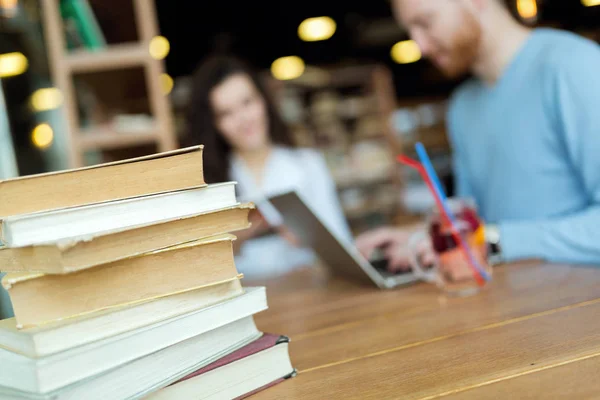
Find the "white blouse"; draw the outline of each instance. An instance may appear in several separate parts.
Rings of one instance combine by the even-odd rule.
[[[337,195],[335,184],[331,177],[324,159],[320,153],[311,149],[294,149],[276,146],[267,160],[263,174],[262,185],[258,186],[241,158],[233,156],[231,160],[231,179],[238,182],[237,188],[240,201],[251,201],[257,204],[264,203],[264,199],[274,195],[293,190],[302,195],[326,226],[345,241],[352,242],[352,235],[343,214]],[[249,240],[243,243],[235,260],[238,270],[248,278],[263,278],[284,274],[296,268],[314,264],[315,256],[311,249],[295,247],[278,235],[270,235]],[[266,219],[277,218],[278,214],[273,210],[276,215]]]

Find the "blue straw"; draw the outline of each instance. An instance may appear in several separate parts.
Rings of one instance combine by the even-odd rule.
[[[454,228],[458,233],[456,220],[448,205],[448,201],[440,181],[435,171],[424,146],[421,142],[416,142],[415,148],[421,163],[432,181],[435,193],[441,201],[442,206],[449,219]],[[469,246],[465,242],[465,249],[472,265],[474,265],[484,280],[489,281],[490,277],[487,273],[476,261],[471,252]]]

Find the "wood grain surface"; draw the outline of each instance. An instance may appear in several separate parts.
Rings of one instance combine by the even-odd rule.
[[[536,400],[542,397],[546,400],[571,399],[586,400],[598,399],[600,391],[600,356],[592,356],[567,361],[562,364],[544,369],[536,370],[531,373],[517,374],[502,380],[489,382],[480,386],[464,388],[460,391],[450,395],[442,397],[443,400],[489,400],[514,398],[517,393],[520,400]]]
[[[347,399],[390,398],[429,399],[446,397],[475,399],[481,393],[482,398],[502,397],[510,391],[537,379],[551,379],[553,369],[575,371],[578,363],[593,359],[600,351],[600,269],[535,263],[497,266],[492,284],[478,295],[464,298],[447,298],[431,285],[421,284],[385,291],[341,280],[317,269],[307,269],[276,280],[246,284],[266,284],[270,309],[256,316],[257,325],[264,331],[291,336],[290,352],[294,366],[300,370],[297,377],[257,395],[257,399],[294,398],[343,398]],[[541,390],[539,385],[525,395],[550,397],[554,393],[568,392],[568,388]],[[582,388],[576,385],[583,397],[594,392],[594,387]],[[597,371],[591,363],[583,365],[590,374]]]

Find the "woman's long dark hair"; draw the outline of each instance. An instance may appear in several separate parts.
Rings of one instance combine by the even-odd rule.
[[[187,115],[188,138],[191,144],[204,144],[204,171],[206,183],[216,183],[230,180],[229,161],[232,149],[214,124],[215,119],[210,101],[211,91],[218,85],[233,75],[242,73],[250,77],[265,101],[268,116],[269,136],[272,143],[287,146],[293,146],[289,130],[279,115],[266,89],[255,71],[244,62],[236,57],[217,55],[209,58],[202,63],[195,72],[193,77],[191,98]]]

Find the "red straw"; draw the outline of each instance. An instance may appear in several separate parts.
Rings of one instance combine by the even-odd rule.
[[[419,162],[404,155],[397,156],[397,161],[410,167],[417,170],[433,195],[437,206],[446,224],[451,227],[451,231],[454,239],[461,249],[470,267],[479,286],[483,286],[485,284],[485,280],[480,274],[476,267],[471,263],[467,249],[462,237],[458,231],[454,227],[442,204],[441,200],[437,195],[432,182],[423,166]]]

